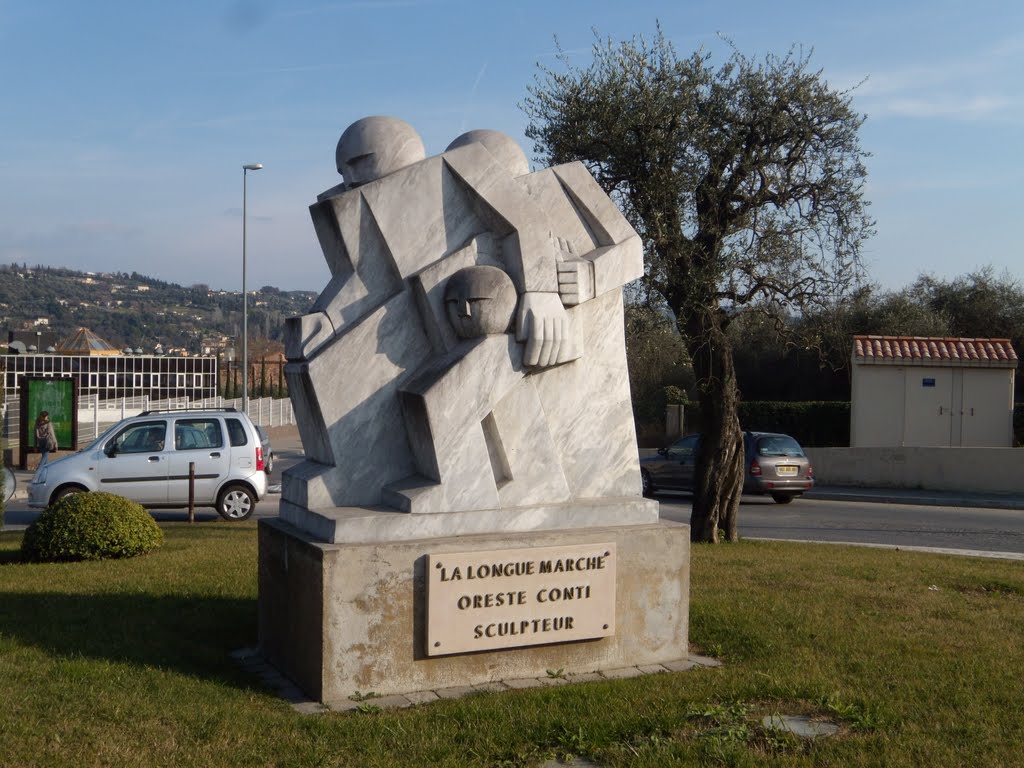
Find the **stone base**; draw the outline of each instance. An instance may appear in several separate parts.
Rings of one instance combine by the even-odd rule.
[[[278,517],[299,530],[310,534],[315,540],[332,543],[361,544],[429,539],[470,535],[613,526],[631,526],[657,523],[659,519],[658,502],[637,496],[594,499],[578,499],[567,503],[457,512],[422,514],[405,512],[389,507],[332,507],[324,509],[308,509],[282,498]]]
[[[689,557],[689,526],[668,522],[643,525],[479,535],[392,542],[333,544],[320,542],[279,519],[266,519],[259,522],[259,638],[261,654],[313,698],[327,704],[346,702],[357,691],[389,695],[473,685],[512,679],[543,678],[550,669],[573,675],[675,661],[688,655]],[[540,547],[567,547],[609,542],[616,546],[615,635],[598,639],[434,657],[426,655],[426,555]]]

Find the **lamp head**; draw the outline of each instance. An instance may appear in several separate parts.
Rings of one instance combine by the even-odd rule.
[[[254,171],[262,169],[263,165],[260,163],[252,163],[243,165],[244,171]]]

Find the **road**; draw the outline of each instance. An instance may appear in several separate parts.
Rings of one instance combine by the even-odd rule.
[[[744,496],[740,508],[740,534],[745,537],[857,543],[1016,553],[1024,555],[1024,511],[980,508],[820,500],[809,497],[798,498],[788,505],[778,505],[769,498]],[[662,517],[688,523],[691,505],[688,495],[659,495]]]
[[[889,545],[1024,554],[1024,510],[971,508],[954,505],[924,505],[822,500],[810,496],[798,498],[788,505],[779,505],[766,497],[743,496],[740,512],[740,532],[743,537]],[[690,496],[683,494],[664,494],[659,496],[662,517],[683,522],[690,522]],[[28,509],[26,498],[8,501],[5,523],[6,530],[22,528],[36,518],[38,511]],[[276,450],[275,470],[270,479],[272,485],[280,483],[281,472],[301,460],[303,454],[297,440]],[[257,506],[253,518],[274,517],[278,512],[279,494],[271,493]],[[186,510],[153,510],[154,519],[161,521],[187,521]],[[213,509],[197,509],[196,516],[199,522],[219,520]]]

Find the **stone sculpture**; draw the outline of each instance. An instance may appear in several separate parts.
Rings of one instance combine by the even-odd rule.
[[[638,236],[580,162],[532,172],[514,140],[495,131],[472,131],[457,138],[443,154],[428,158],[413,127],[395,118],[371,117],[356,122],[341,135],[335,160],[344,182],[320,195],[310,211],[332,277],[309,314],[287,321],[287,375],[307,459],[284,476],[281,517],[324,541],[333,542],[656,522],[657,506],[642,499],[623,341],[622,286],[643,274],[642,247]]]

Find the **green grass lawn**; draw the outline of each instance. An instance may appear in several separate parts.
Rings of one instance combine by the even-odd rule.
[[[535,766],[554,756],[582,755],[602,765],[1019,766],[1024,763],[1024,569],[1020,563],[844,547],[766,543],[695,547],[692,566],[691,638],[695,649],[722,658],[724,667],[633,679],[473,696],[404,710],[376,711],[370,699],[362,712],[303,716],[261,688],[228,658],[228,652],[256,643],[256,525],[211,523],[198,526],[167,525],[165,547],[134,560],[52,565],[21,564],[18,554],[20,534],[0,534],[0,766]],[[825,718],[842,726],[839,736],[806,743],[761,728],[761,718],[775,712]]]

